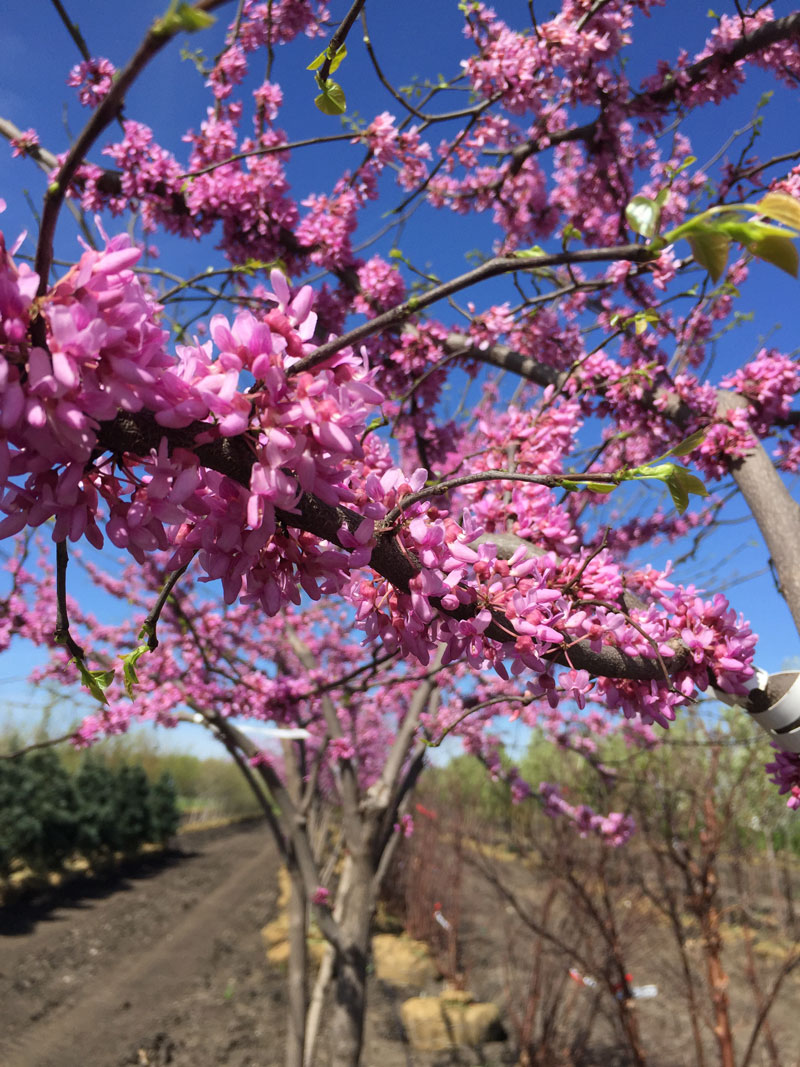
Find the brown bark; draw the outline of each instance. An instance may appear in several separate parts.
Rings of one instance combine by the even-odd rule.
[[[195,445],[196,435],[208,433],[208,424],[198,423],[179,430],[160,427],[149,412],[142,411],[135,413],[121,413],[112,421],[101,424],[98,440],[98,452],[110,451],[120,458],[127,453],[134,456],[147,455],[165,439],[171,451],[180,448],[194,451],[202,465],[224,474],[247,487],[254,456],[246,436],[219,439],[202,446]],[[555,662],[568,663],[576,669],[584,669],[594,676],[641,680],[661,680],[665,677],[663,660],[639,655],[629,655],[609,644],[597,652],[585,641],[570,646],[568,662],[560,649],[548,656]],[[279,520],[289,528],[310,532],[335,544],[339,544],[339,530],[344,526],[354,532],[363,520],[362,516],[346,507],[328,505],[306,492],[298,504],[297,513],[277,512]],[[392,529],[378,534],[370,560],[371,567],[400,591],[408,592],[410,580],[421,572],[422,567],[402,550]],[[485,636],[504,642],[516,636],[512,623],[499,615],[485,630]],[[675,673],[684,668],[689,652],[680,642],[673,642],[675,653],[669,660],[669,671]],[[479,611],[479,604],[461,606],[457,611],[444,613],[460,619],[473,617]]]
[[[696,882],[697,890],[690,900],[690,905],[699,919],[713,1012],[713,1031],[717,1041],[721,1067],[735,1067],[733,1036],[730,1017],[729,980],[722,961],[722,944],[721,915],[718,903],[718,883],[716,868],[721,831],[713,793],[709,790],[703,802],[705,824],[699,836],[702,864],[689,863],[689,871]],[[715,779],[719,758],[719,750],[715,749],[712,754],[709,782]]]
[[[779,591],[786,601],[798,632],[800,632],[800,506],[792,497],[762,444],[754,439],[753,449],[732,468],[732,474],[762,534],[778,577]],[[747,407],[746,399],[736,394],[720,392],[717,409],[722,413],[735,407]]]
[[[702,941],[706,960],[708,978],[713,1010],[713,1029],[720,1054],[720,1067],[735,1067],[734,1052],[729,1010],[728,977],[723,965],[721,956],[722,946],[719,909],[714,904],[708,904],[700,913]]]
[[[352,879],[343,907],[341,925],[341,944],[335,960],[335,990],[331,1026],[331,1050],[330,1067],[358,1067],[362,1047],[366,997],[367,964],[369,959],[370,935],[375,902],[373,890],[375,866],[368,849],[363,849],[354,854],[351,850]]]
[[[306,896],[301,876],[296,867],[290,868],[291,891],[288,906],[288,933],[289,955],[288,982],[288,1018],[285,1057],[286,1067],[303,1067],[308,993],[307,907]]]

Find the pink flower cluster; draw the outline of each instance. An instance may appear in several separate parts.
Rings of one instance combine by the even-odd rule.
[[[774,760],[767,764],[765,768],[770,778],[778,787],[779,794],[784,795],[788,794],[787,807],[794,810],[800,810],[800,755],[786,752],[776,749]]]
[[[606,815],[599,814],[587,805],[572,806],[564,799],[558,786],[552,783],[542,782],[538,788],[544,804],[544,811],[552,817],[564,817],[572,823],[581,837],[596,836],[605,844],[611,847],[619,847],[625,844],[635,832],[636,826],[632,817],[620,812],[612,812]]]
[[[788,356],[773,349],[762,348],[753,360],[719,382],[722,388],[733,390],[748,398],[756,409],[751,421],[754,430],[760,435],[768,434],[776,421],[785,419],[789,412],[794,398],[800,390],[800,370],[795,361]]]
[[[113,77],[116,72],[114,66],[108,59],[97,57],[83,62],[73,67],[67,79],[67,84],[78,89],[79,98],[82,105],[93,108],[98,106],[109,92],[111,87]]]
[[[312,597],[342,584],[348,556],[308,535],[290,539],[276,532],[276,511],[289,518],[304,491],[334,505],[353,496],[345,484],[344,461],[361,456],[360,439],[368,412],[381,401],[361,360],[344,351],[315,373],[289,376],[287,372],[304,353],[315,324],[309,288],[293,297],[280,272],[273,272],[273,307],[260,320],[243,311],[231,326],[221,315],[211,320],[211,342],[178,348],[177,360],[165,350],[166,333],[156,323],[158,306],[131,268],[140,255],[125,237],[117,237],[101,252],[89,251],[42,299],[49,348],[28,345],[23,338],[37,277],[6,258],[0,297],[0,313],[7,342],[1,363],[3,487],[1,537],[56,517],[54,537],[103,543],[99,525],[102,500],[106,504],[108,537],[140,560],[155,549],[173,549],[173,566],[185,565],[197,552],[209,578],[221,578],[229,603],[237,597],[244,582],[247,601],[258,600],[272,615],[286,598],[299,599],[298,581]],[[102,426],[125,412],[150,411],[158,425],[179,428],[200,423],[198,442],[250,434],[254,459],[247,488],[201,466],[190,449],[168,453],[165,442],[118,469],[96,455]],[[362,557],[373,527],[367,521],[355,535],[361,554],[351,554],[350,565]],[[243,375],[256,381],[247,387]]]
[[[12,148],[12,156],[19,157],[29,155],[33,149],[38,148],[40,144],[39,138],[37,133],[33,128],[29,128],[10,140]]]

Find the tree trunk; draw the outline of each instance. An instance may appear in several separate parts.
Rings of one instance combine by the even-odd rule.
[[[288,977],[288,1019],[285,1067],[303,1067],[307,1003],[308,969],[307,938],[307,906],[303,882],[298,870],[291,871],[291,892],[288,904],[288,934],[289,954]]]
[[[335,954],[333,946],[328,943],[316,978],[307,1013],[305,1039],[305,1067],[312,1067],[325,997],[334,972]],[[336,922],[341,923],[344,902],[348,895],[351,882],[352,863],[348,854],[345,860],[333,913]]]
[[[367,849],[351,856],[351,884],[344,900],[341,926],[341,950],[336,954],[335,999],[331,1025],[331,1067],[358,1067],[361,1053],[366,1002],[366,978],[370,944],[370,937],[375,900],[373,882],[376,869]]]
[[[701,916],[702,941],[706,958],[708,977],[713,1008],[713,1029],[718,1045],[720,1060],[720,1067],[735,1067],[733,1040],[729,1011],[728,978],[723,966],[721,956],[722,946],[719,911],[712,904]]]

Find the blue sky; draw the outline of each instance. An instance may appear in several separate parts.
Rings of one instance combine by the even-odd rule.
[[[51,4],[6,0],[3,5],[3,66],[0,72],[0,114],[24,129],[33,125],[47,149],[63,152],[88,115],[65,84],[68,69],[81,58]],[[466,52],[456,0],[407,0],[402,4],[367,4],[372,41],[389,78],[400,86],[416,75],[453,75]],[[182,46],[215,54],[234,5],[221,9],[216,28],[167,47],[127,98],[126,114],[153,127],[157,139],[181,156],[181,135],[202,120],[207,102],[200,77],[191,62],[177,59]],[[780,669],[799,649],[788,611],[766,575],[736,584],[737,579],[762,569],[766,555],[754,525],[732,526],[715,540],[714,560],[732,557],[727,567],[731,599],[762,636],[758,660],[768,670]],[[798,283],[769,267],[756,265],[737,305],[754,319],[719,341],[718,366],[732,367],[746,361],[766,337],[786,351],[798,347]],[[722,145],[729,133],[749,121],[764,90],[777,89],[764,114],[763,138],[757,150],[762,157],[795,149],[797,99],[758,71],[750,76],[746,90],[721,108],[707,108],[686,124],[701,164]],[[464,247],[489,248],[495,232],[486,218],[470,221],[470,241],[462,240],[463,220],[449,213],[422,209],[408,223],[399,239],[400,247],[416,264],[431,266],[441,278],[465,270]],[[681,47],[694,54],[713,25],[707,15],[708,5],[691,0],[669,0],[665,8],[655,8],[650,19],[642,19],[628,70],[633,83],[654,69],[657,58],[673,59]],[[94,0],[71,0],[66,9],[82,30],[91,52],[123,65],[153,18],[163,12],[167,0],[141,0],[136,4],[98,3]],[[325,43],[303,38],[289,48],[277,50],[273,78],[284,87],[285,103],[279,122],[294,139],[341,132],[339,121],[322,115],[314,106],[313,76],[304,69]],[[0,223],[11,240],[23,229],[37,230],[24,189],[38,210],[46,179],[29,161],[12,159],[9,150],[0,143],[0,194],[9,205]],[[371,72],[357,26],[348,42],[350,55],[337,73],[352,106],[367,121],[380,110],[398,110]],[[343,168],[359,157],[349,145],[324,145],[295,151],[289,171],[298,199],[312,191],[327,191]],[[161,266],[191,274],[219,260],[211,238],[198,245],[155,237],[162,249]],[[16,648],[13,655],[0,660],[0,696],[16,700],[30,654]],[[360,233],[370,235],[384,224],[381,213],[403,198],[397,188],[365,217]],[[504,0],[492,6],[512,24],[527,25],[526,0]],[[66,258],[76,256],[75,229],[65,212],[56,250]],[[677,546],[658,546],[642,556],[657,564],[681,551]],[[535,2],[538,19],[547,18],[554,4]],[[776,16],[793,10],[790,3],[775,3]],[[334,17],[341,17],[349,4],[333,3]],[[497,281],[491,299],[503,299],[503,284]],[[124,223],[111,221],[104,223],[112,234]],[[389,251],[388,236],[375,249]],[[114,130],[102,143],[116,138]],[[98,149],[92,158],[103,161]],[[434,146],[441,135],[433,131]]]

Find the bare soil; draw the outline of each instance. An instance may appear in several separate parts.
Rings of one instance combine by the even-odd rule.
[[[14,1067],[278,1067],[283,1063],[286,1010],[285,970],[268,964],[259,930],[277,914],[277,853],[264,828],[256,824],[182,836],[175,850],[143,857],[104,879],[85,877],[0,909],[0,1066]],[[390,1067],[479,1062],[469,1051],[414,1058],[403,1040],[399,1011],[402,995],[373,983],[363,1063]],[[323,1034],[320,1058],[327,1059]]]
[[[178,850],[146,857],[104,880],[85,878],[0,912],[0,1062],[6,1067],[119,1067],[130,1064],[257,1065],[280,1063],[282,1035],[279,1025],[283,976],[267,967],[259,931],[275,909],[277,855],[263,828],[259,826],[184,837]]]
[[[277,855],[264,827],[256,823],[179,838],[179,846],[166,854],[147,856],[104,879],[86,877],[0,910],[0,1066],[9,1067],[276,1067],[282,1064],[286,1014],[285,971],[268,964],[259,930],[277,914]],[[461,890],[459,960],[467,986],[480,997],[497,1001],[510,1023],[516,994],[525,989],[534,952],[533,941],[486,878],[469,865]],[[662,931],[655,937],[652,922],[633,954],[635,980],[659,984],[659,998],[636,1003],[649,1063],[656,1067],[675,1067],[694,1062],[681,980]],[[419,991],[395,991],[374,981],[371,985],[363,1067],[442,1067],[449,1064],[498,1066],[515,1062],[510,1043],[424,1056],[405,1044],[399,1015],[402,999]],[[800,975],[788,979],[772,1015],[772,1036],[785,1066],[796,1061],[796,1009],[800,999]],[[745,1043],[755,1015],[752,994],[741,978],[741,946],[732,944],[727,952],[738,1040]],[[613,1027],[598,1020],[580,1062],[608,1066],[627,1064],[616,1043]],[[503,863],[504,875],[523,896],[542,894],[529,870]],[[567,992],[577,1013],[591,1010],[591,992],[570,985]],[[716,1062],[710,1031],[703,1025],[708,1064]],[[323,1036],[320,1052],[325,1067],[340,1067],[329,1058]]]

